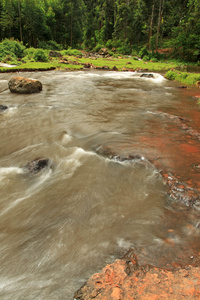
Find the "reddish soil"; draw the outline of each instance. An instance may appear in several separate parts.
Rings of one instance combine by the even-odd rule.
[[[184,269],[179,268],[174,271],[170,271],[159,268],[153,267],[147,265],[139,267],[138,265],[136,256],[132,255],[128,260],[117,260],[112,264],[108,265],[99,273],[93,275],[88,281],[75,295],[75,300],[88,300],[92,299],[101,300],[118,300],[122,299],[127,300],[132,300],[134,299],[143,300],[152,299],[150,300],[169,299],[200,299],[200,269],[197,267],[189,266]]]

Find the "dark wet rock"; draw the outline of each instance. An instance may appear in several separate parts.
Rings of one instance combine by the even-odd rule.
[[[139,266],[135,254],[127,260],[123,259],[119,260],[119,259],[103,268],[101,272],[94,274],[74,295],[74,299],[79,300],[87,300],[91,299],[106,300],[108,299],[113,300],[127,299],[125,300],[138,299],[142,300],[149,299],[199,299],[200,295],[200,267],[188,266],[184,268],[179,267],[171,271],[161,268],[153,267],[155,266],[145,265]]]
[[[153,74],[147,73],[143,73],[140,77],[150,78],[154,78]]]
[[[105,70],[109,70],[110,69],[109,66],[102,66],[102,69]]]
[[[118,68],[115,66],[113,66],[112,71],[118,71]]]
[[[4,105],[0,105],[0,112],[3,111],[7,110],[8,108],[8,107]]]
[[[57,51],[52,50],[49,52],[49,56],[52,57],[62,57],[61,53]]]
[[[91,66],[91,64],[90,63],[86,63],[82,66],[84,66],[84,68],[90,68]]]
[[[8,83],[9,88],[11,92],[16,93],[28,94],[33,93],[37,93],[41,91],[42,91],[42,84],[40,81],[32,79],[24,78],[26,77],[22,77],[16,76],[18,77],[13,77]]]
[[[187,86],[179,86],[178,88],[182,89],[187,88]]]
[[[101,146],[96,149],[95,150],[96,153],[105,157],[109,158],[109,159],[121,162],[135,160],[143,160],[144,158],[139,154],[130,154],[126,156],[120,155],[119,155],[114,151],[108,147],[104,146]]]
[[[23,167],[24,171],[28,172],[29,173],[34,175],[37,174],[45,168],[49,166],[50,166],[51,163],[49,159],[47,158],[38,158],[28,163]]]

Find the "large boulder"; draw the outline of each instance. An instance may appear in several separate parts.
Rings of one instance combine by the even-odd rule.
[[[18,77],[14,77],[11,79],[10,80],[8,84],[10,91],[16,93],[28,94],[33,93],[37,93],[41,91],[42,89],[42,84],[40,81],[32,79],[24,78],[26,77],[22,77],[16,76]]]

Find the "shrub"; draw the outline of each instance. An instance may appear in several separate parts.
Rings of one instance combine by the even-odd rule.
[[[38,44],[38,48],[49,50],[53,50],[58,51],[62,50],[62,46],[54,41],[52,40],[48,41],[39,41]]]
[[[27,48],[25,51],[25,55],[27,55],[23,58],[25,59],[26,58],[30,59],[33,58],[34,52],[35,54],[36,49],[31,47],[32,48]]]
[[[112,49],[113,47],[113,41],[111,40],[109,40],[107,41],[105,46],[107,47],[105,48]]]
[[[149,57],[150,52],[148,50],[146,46],[142,48],[139,53],[139,55],[143,60],[143,57],[148,56]]]
[[[25,56],[25,46],[21,43],[23,42],[16,41],[12,39],[5,39],[4,41],[0,43],[0,60],[3,60],[6,56],[10,55],[12,57],[16,59],[17,58],[21,58]]]
[[[149,55],[145,55],[143,58],[144,61],[149,61],[150,60],[150,56]]]
[[[170,70],[171,71],[168,71],[165,75],[166,78],[170,80],[175,80],[175,79],[177,75],[178,74],[174,71]]]
[[[63,55],[67,55],[74,56],[81,55],[82,57],[82,52],[76,49],[73,49],[70,47],[67,48],[69,49],[62,51]]]
[[[33,56],[34,60],[40,62],[46,62],[48,61],[48,57],[44,51],[45,50],[39,49],[38,49],[34,52]]]
[[[94,49],[94,51],[98,53],[102,47],[103,49],[104,47],[105,46],[101,44],[97,44]]]
[[[18,62],[16,58],[16,56],[8,55],[4,57],[2,61],[4,62],[2,63],[18,64]]]

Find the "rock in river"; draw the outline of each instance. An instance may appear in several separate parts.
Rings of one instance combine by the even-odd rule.
[[[154,78],[153,74],[149,73],[143,73],[140,77],[150,78]]]
[[[29,173],[34,175],[38,173],[46,167],[48,167],[50,164],[50,160],[47,158],[38,158],[32,161],[27,163],[23,168],[25,171],[25,172],[29,172]]]
[[[8,108],[8,107],[4,105],[0,105],[0,112],[3,111],[7,110]]]
[[[42,89],[42,84],[40,81],[32,79],[24,78],[26,77],[20,77],[19,76],[11,78],[8,84],[10,91],[16,93],[28,94],[33,93],[37,93],[41,91]]]

